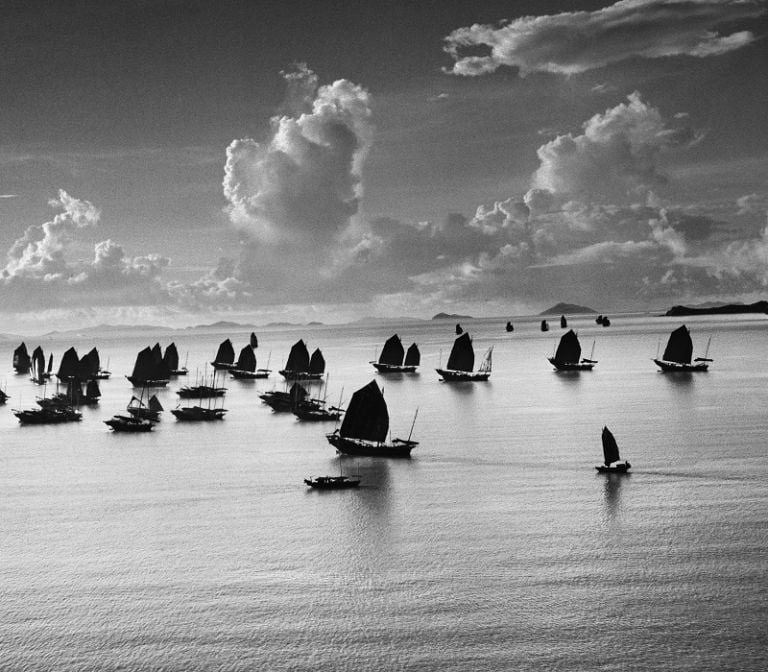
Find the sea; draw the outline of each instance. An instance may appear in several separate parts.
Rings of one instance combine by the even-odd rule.
[[[541,333],[538,318],[513,319],[514,332],[505,332],[507,318],[461,320],[473,339],[477,360],[493,345],[493,374],[487,383],[441,383],[434,369],[446,360],[455,336],[453,320],[258,328],[257,365],[275,370],[267,381],[226,381],[225,420],[211,423],[180,423],[168,412],[178,404],[177,389],[207,375],[219,342],[231,337],[237,351],[247,343],[250,328],[115,332],[25,339],[29,350],[39,344],[58,358],[71,345],[82,355],[95,345],[112,372],[97,407],[84,407],[80,424],[21,427],[11,409],[34,407],[36,395],[52,394],[10,368],[15,339],[0,342],[0,383],[12,397],[0,411],[0,671],[319,671],[408,670],[430,672],[520,670],[765,671],[768,661],[768,315],[672,317],[611,314],[611,327],[600,327],[590,315],[568,317],[587,355],[599,361],[593,372],[556,373],[547,361],[563,332],[557,315]],[[260,392],[286,388],[277,371],[299,337],[326,356],[328,381],[311,389],[334,406],[374,379],[388,402],[392,436],[419,440],[410,460],[339,457],[325,439],[335,423],[304,423],[261,404]],[[102,421],[123,410],[135,391],[125,377],[142,347],[174,341],[191,372],[157,393],[166,411],[152,434],[113,434]],[[699,356],[711,337],[709,373],[661,374],[652,361],[672,330],[686,323]],[[369,363],[392,333],[419,345],[423,357],[417,375],[380,375]],[[597,474],[603,426],[609,426],[632,469],[626,476]],[[305,486],[305,477],[340,474],[360,476],[360,489],[320,493]]]

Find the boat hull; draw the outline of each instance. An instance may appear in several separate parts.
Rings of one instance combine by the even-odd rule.
[[[357,488],[360,484],[360,480],[354,479],[350,479],[344,476],[338,477],[320,477],[313,479],[304,479],[305,484],[314,489],[323,490],[333,490]]]
[[[662,372],[682,373],[693,372],[708,372],[708,364],[703,362],[692,364],[673,362],[664,360],[654,359],[654,363],[659,367]]]
[[[322,380],[324,373],[315,373],[298,371],[284,370],[280,370],[279,374],[283,376],[286,380],[293,381],[317,381]]]
[[[553,357],[548,358],[548,361],[559,371],[591,371],[595,364],[591,363],[564,362],[556,359]]]
[[[616,473],[623,474],[627,473],[631,466],[629,462],[620,462],[609,465],[596,465],[595,468],[598,473]]]
[[[373,362],[370,362],[379,373],[416,373],[417,365],[398,365]]]
[[[150,432],[153,428],[153,423],[148,420],[144,420],[133,417],[116,416],[111,419],[103,422],[115,432],[133,433]]]
[[[345,437],[340,436],[338,432],[333,432],[335,433],[326,435],[328,442],[336,448],[340,453],[357,456],[366,456],[396,458],[409,458],[412,450],[419,442],[396,439],[391,443],[380,443]]]
[[[200,407],[184,407],[171,410],[171,413],[180,421],[212,421],[223,420],[227,409],[211,409]]]
[[[151,379],[145,380],[132,376],[125,376],[131,383],[133,387],[144,388],[166,387],[170,381],[170,379]]]
[[[264,379],[268,378],[270,371],[266,370],[248,371],[232,369],[229,372],[232,378],[241,380]]]
[[[476,372],[468,372],[452,370],[436,369],[437,372],[444,381],[449,382],[473,382],[478,381],[483,382],[488,380],[490,376],[490,372],[484,372],[480,371]]]

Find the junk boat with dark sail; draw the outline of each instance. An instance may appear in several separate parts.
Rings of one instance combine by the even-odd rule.
[[[228,370],[232,368],[234,364],[235,355],[234,348],[230,339],[225,339],[219,346],[214,361],[210,364],[217,370]]]
[[[491,374],[492,362],[492,346],[487,350],[478,370],[473,371],[475,357],[471,339],[467,331],[455,339],[446,367],[435,369],[442,379],[448,382],[473,381],[487,381]]]
[[[160,419],[160,414],[164,409],[157,396],[153,394],[149,399],[147,403],[143,403],[143,394],[141,398],[133,396],[126,408],[127,412],[136,418],[148,420],[157,423]]]
[[[416,418],[416,414],[407,440],[396,438],[390,442],[386,441],[389,430],[389,416],[386,401],[375,381],[371,381],[368,385],[358,390],[353,394],[346,411],[340,428],[325,437],[340,453],[362,456],[373,456],[397,458],[409,458],[412,450],[419,443],[411,439]]]
[[[406,353],[398,335],[394,333],[385,343],[377,361],[369,362],[381,373],[414,373],[420,363],[420,353],[418,347],[415,343],[411,344]]]
[[[621,461],[620,458],[618,446],[614,436],[605,425],[602,431],[602,441],[604,457],[604,463],[595,467],[599,473],[627,473],[631,466],[628,461]]]
[[[559,371],[591,371],[597,362],[592,358],[594,350],[594,342],[593,345],[593,351],[589,358],[581,358],[581,347],[576,333],[571,329],[562,336],[556,351],[554,355],[547,360]]]
[[[246,380],[253,379],[264,379],[269,377],[270,369],[257,369],[257,362],[253,346],[249,344],[242,348],[237,361],[229,371],[232,377],[236,379]]]
[[[321,476],[313,478],[304,479],[305,484],[312,488],[322,490],[331,490],[357,488],[360,484],[361,480],[351,478],[342,474],[338,476]]]
[[[181,367],[179,365],[179,356],[177,348],[174,342],[171,342],[166,348],[163,354],[163,360],[170,376],[186,376],[188,372],[187,366]]]
[[[707,372],[709,364],[713,360],[708,358],[711,337],[708,341],[704,357],[698,357],[692,360],[693,346],[687,326],[683,325],[671,333],[661,359],[656,358],[653,360],[662,372]]]
[[[290,389],[285,391],[273,390],[260,394],[259,398],[275,412],[293,412],[299,405],[304,404],[308,401],[309,393],[300,383],[293,383]]]
[[[24,342],[23,342],[14,350],[12,362],[14,370],[19,374],[25,374],[29,372],[31,367],[32,362],[26,346]]]
[[[284,368],[278,372],[287,380],[321,380],[325,371],[325,360],[319,348],[314,351],[310,358],[308,350],[302,339],[299,339],[292,347]]]
[[[170,380],[170,371],[163,360],[159,345],[153,348],[147,347],[138,353],[132,374],[126,377],[131,382],[134,387],[143,387],[147,388],[158,387],[166,387]]]

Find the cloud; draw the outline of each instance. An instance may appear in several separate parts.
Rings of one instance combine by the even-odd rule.
[[[304,67],[283,76],[295,92],[298,88],[303,92],[292,96],[304,110],[300,113],[275,117],[272,121],[272,138],[263,145],[250,138],[235,140],[228,147],[223,186],[230,220],[253,240],[269,244],[285,242],[304,247],[328,246],[348,225],[357,212],[362,194],[362,167],[372,140],[370,100],[366,90],[346,80],[337,80],[333,84],[319,87],[313,73]]]
[[[658,110],[643,101],[638,92],[628,95],[628,101],[594,116],[585,123],[582,135],[564,134],[540,147],[537,152],[540,164],[533,178],[534,186],[558,194],[565,194],[587,200],[598,198],[622,199],[631,193],[645,192],[666,183],[666,178],[659,170],[659,160],[663,154],[674,149],[686,148],[701,138],[690,127],[668,123]]]
[[[526,16],[494,26],[477,24],[456,29],[445,38],[445,50],[455,61],[449,72],[459,75],[474,76],[493,72],[502,66],[517,67],[522,76],[532,72],[546,72],[564,75],[571,75],[602,67],[631,57],[656,58],[682,55],[701,58],[723,54],[750,44],[755,38],[751,32],[741,31],[721,36],[716,30],[720,27],[760,16],[766,12],[761,3],[739,0],[621,0],[612,5],[593,11],[579,11],[540,16]],[[465,55],[466,51],[486,50],[484,55]]]
[[[15,241],[8,252],[6,265],[0,272],[5,307],[21,311],[66,305],[99,305],[118,302],[124,305],[147,305],[167,300],[167,293],[160,279],[162,272],[170,263],[169,259],[153,254],[130,258],[120,245],[110,240],[95,243],[93,259],[73,259],[77,247],[77,231],[98,226],[101,213],[91,202],[72,197],[62,189],[57,197],[48,203],[61,211],[51,221],[29,227],[21,237]]]

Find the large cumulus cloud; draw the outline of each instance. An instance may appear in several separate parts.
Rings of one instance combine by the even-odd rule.
[[[533,72],[545,72],[570,75],[602,67],[630,57],[657,58],[682,55],[701,58],[729,52],[751,43],[755,38],[750,31],[735,31],[724,35],[717,32],[720,27],[727,29],[736,22],[757,17],[766,12],[762,3],[745,0],[621,0],[615,4],[593,11],[580,11],[541,16],[526,16],[494,26],[477,24],[456,29],[446,37],[445,49],[455,61],[451,72],[458,75],[480,75],[492,72],[503,66],[517,67],[522,75]],[[486,55],[466,55],[467,50],[486,49]]]

